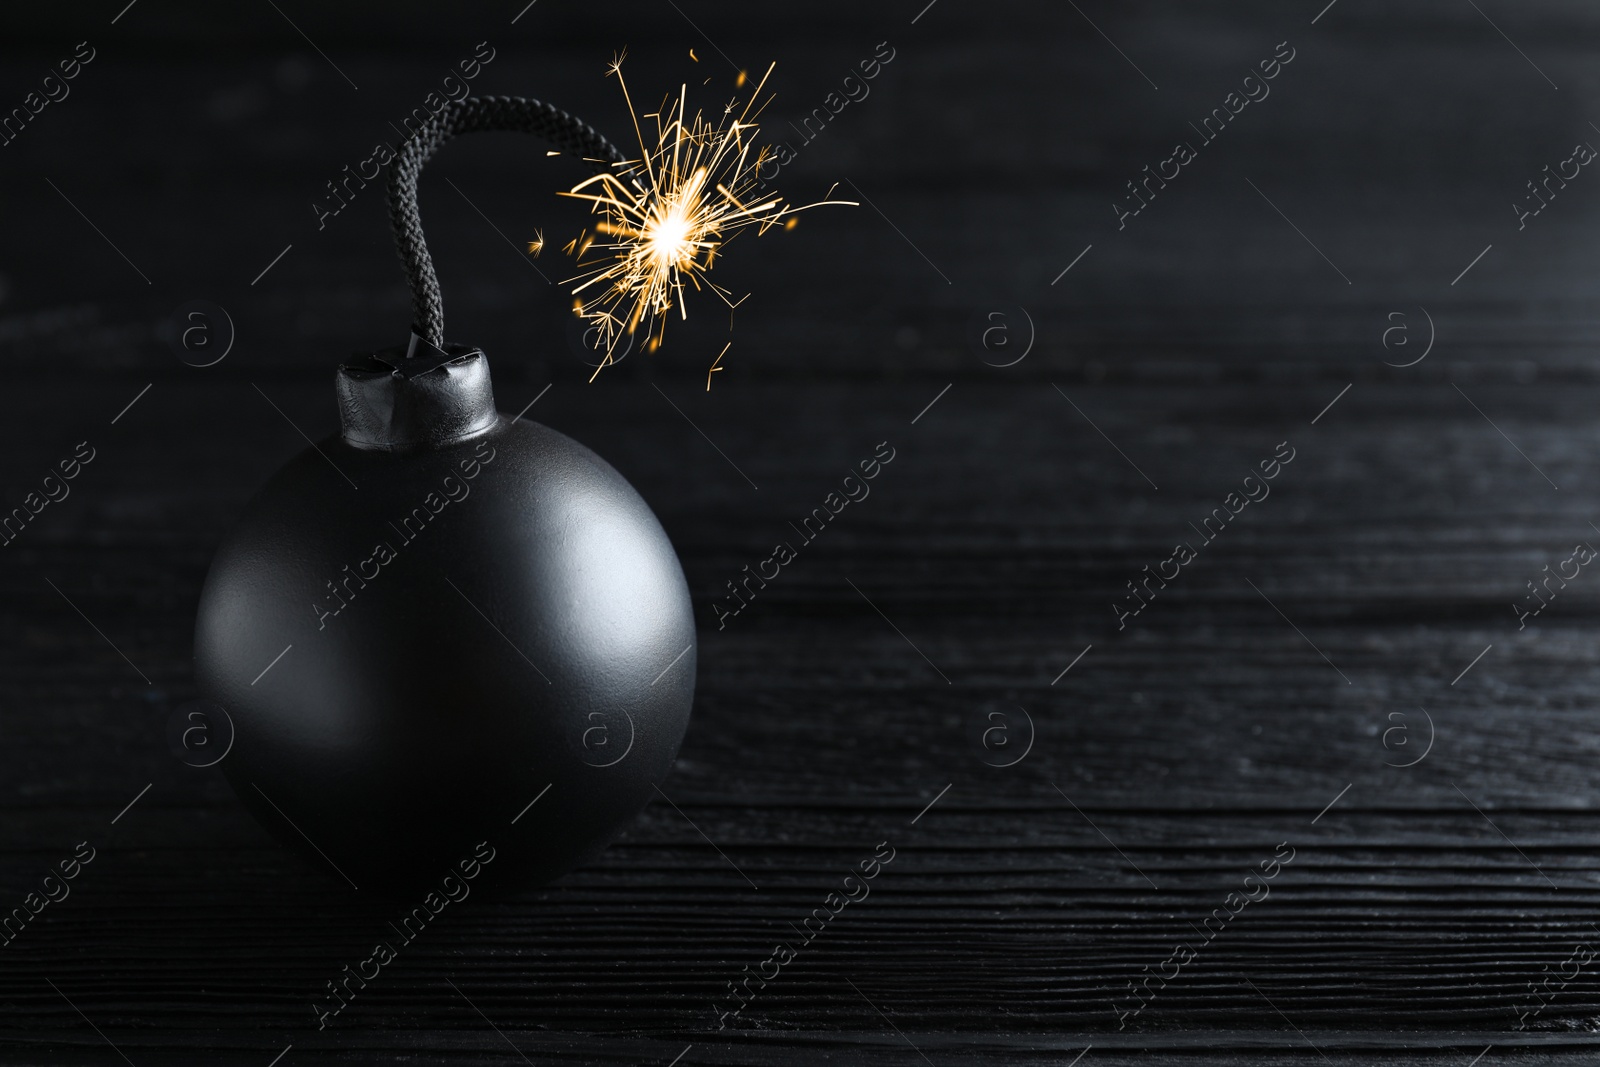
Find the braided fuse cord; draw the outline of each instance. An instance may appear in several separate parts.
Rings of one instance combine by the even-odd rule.
[[[414,318],[412,333],[437,348],[444,348],[442,297],[435,268],[424,237],[418,205],[418,185],[421,169],[443,145],[457,135],[479,131],[502,130],[534,134],[558,149],[591,163],[598,170],[626,161],[620,150],[581,119],[548,103],[525,97],[488,96],[465,98],[449,105],[402,144],[391,169],[388,187],[390,219],[396,247],[411,292]]]

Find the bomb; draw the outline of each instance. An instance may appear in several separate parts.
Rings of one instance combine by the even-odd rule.
[[[652,796],[670,768],[687,728],[695,686],[695,628],[687,587],[671,542],[641,496],[602,458],[551,428],[501,415],[494,406],[487,355],[473,347],[413,344],[346,363],[336,375],[342,432],[294,457],[257,493],[215,557],[201,594],[194,661],[200,694],[228,709],[236,733],[224,770],[245,806],[282,840],[360,890],[398,896],[434,880],[487,839],[499,854],[489,879],[525,886],[553,878],[605,844]]]
[[[599,457],[559,432],[497,412],[485,353],[445,341],[442,296],[418,211],[418,183],[424,164],[455,136],[489,130],[532,134],[597,172],[568,191],[600,214],[604,261],[587,267],[575,311],[597,334],[596,374],[626,351],[642,321],[653,352],[666,314],[700,280],[731,233],[750,226],[762,232],[799,210],[770,194],[747,204],[762,155],[750,151],[745,115],[713,125],[699,115],[660,126],[657,144],[632,161],[580,118],[532,98],[489,96],[448,101],[396,151],[387,182],[390,225],[413,300],[409,343],[355,358],[335,375],[342,432],[291,459],[253,499],[212,563],[198,607],[195,654],[197,687],[233,730],[222,766],[246,807],[279,837],[356,888],[400,897],[428,885],[482,845],[496,851],[490,882],[524,886],[553,878],[599,849],[658,791],[685,735],[694,694],[697,640],[686,582],[668,537],[640,495]]]

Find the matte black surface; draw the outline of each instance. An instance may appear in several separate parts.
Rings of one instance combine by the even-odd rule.
[[[607,842],[657,792],[681,744],[694,694],[694,622],[683,575],[670,543],[643,499],[601,458],[552,429],[511,419],[459,443],[395,453],[356,448],[335,437],[299,454],[252,499],[212,563],[200,600],[195,653],[196,689],[230,715],[236,734],[223,768],[246,807],[282,839],[356,890],[393,898],[424,894],[487,841],[486,883],[524,887],[554,877]]]
[[[164,1064],[313,1063],[936,1064],[1119,1064],[1514,1065],[1593,1062],[1600,981],[1579,947],[1596,948],[1599,581],[1588,567],[1519,630],[1529,586],[1599,536],[1599,186],[1589,165],[1519,230],[1530,182],[1600,137],[1600,15],[1590,3],[1068,4],[716,5],[310,8],[277,2],[359,91],[267,4],[228,12],[141,0],[128,12],[8,11],[4,90],[13,103],[86,36],[100,52],[71,89],[2,149],[0,502],[15,507],[86,440],[96,458],[0,552],[0,902],[15,907],[87,839],[97,857],[0,955],[0,1058],[17,1063],[112,1064]],[[455,335],[491,352],[500,406],[581,440],[636,486],[680,551],[700,633],[694,720],[660,796],[606,850],[545,889],[451,905],[322,1031],[312,1005],[397,922],[263,832],[216,768],[193,768],[168,753],[168,724],[195,695],[191,625],[209,558],[256,488],[300,451],[338,430],[328,379],[346,353],[397,339],[410,319],[377,183],[319,226],[313,205],[486,37],[498,51],[472,92],[548,95],[625,146],[628,120],[604,65],[626,44],[629,82],[646,108],[681,84],[712,108],[732,94],[735,71],[779,60],[765,131],[797,147],[775,184],[794,201],[839,189],[862,207],[812,211],[796,230],[737,242],[716,277],[752,294],[736,314],[700,299],[653,357],[636,351],[597,378],[569,344],[563,244],[588,218],[552,193],[588,172],[514,135],[465,138],[427,168],[422,195]],[[1122,230],[1112,208],[1285,40],[1296,58]],[[1297,456],[1123,631],[1112,609],[1286,440]],[[897,858],[721,1031],[729,982],[756,969],[886,839]],[[1119,1031],[1129,987],[1194,942],[1284,841],[1296,857]],[[173,351],[174,312],[197,299],[227,308],[238,340],[223,361],[198,370]],[[811,543],[793,531],[882,441],[896,457]],[[783,539],[801,553],[723,629],[713,607]],[[809,142],[795,129],[887,42],[895,58]]]

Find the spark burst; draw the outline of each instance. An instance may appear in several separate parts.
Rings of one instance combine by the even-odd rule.
[[[723,246],[741,230],[754,226],[759,235],[782,221],[792,227],[796,212],[828,204],[851,205],[855,202],[828,200],[796,207],[759,188],[758,174],[769,153],[752,142],[759,127],[754,120],[771,99],[758,103],[772,65],[735,118],[738,100],[730,101],[715,125],[698,112],[686,119],[686,86],[676,98],[643,118],[655,120],[653,143],[647,141],[621,72],[622,56],[615,58],[607,72],[617,77],[634,123],[640,155],[580,183],[562,195],[588,201],[599,220],[595,226],[597,236],[575,239],[566,250],[577,258],[581,273],[574,279],[575,313],[592,324],[606,356],[594,373],[610,364],[618,341],[644,327],[650,352],[661,344],[668,314],[675,306],[686,320],[685,291],[708,289],[733,308],[730,291],[706,277]],[[579,294],[597,289],[588,299]]]

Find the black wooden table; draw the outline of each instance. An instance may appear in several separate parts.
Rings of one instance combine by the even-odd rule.
[[[96,457],[0,554],[0,909],[13,908],[84,841],[95,858],[0,954],[0,1062],[11,1064],[611,1063],[615,1064],[1591,1063],[1600,1019],[1593,724],[1600,578],[1587,573],[1529,591],[1599,537],[1596,342],[1600,189],[1573,146],[1600,142],[1595,9],[1575,3],[1121,5],[784,5],[757,11],[699,0],[617,11],[558,5],[211,8],[153,0],[7,13],[2,105],[13,106],[86,39],[95,58],[0,151],[4,507],[14,507],[85,440]],[[312,437],[335,432],[331,370],[347,353],[399,342],[407,313],[376,184],[328,217],[326,183],[362,161],[481,39],[495,51],[475,91],[544,95],[623,137],[627,116],[603,66],[623,46],[635,95],[652,100],[683,85],[713,108],[734,92],[734,72],[779,61],[765,130],[800,147],[781,184],[793,200],[838,190],[861,206],[813,212],[796,231],[739,240],[719,278],[751,296],[733,321],[702,295],[655,356],[633,355],[593,384],[568,335],[558,250],[586,220],[553,194],[582,172],[509,135],[461,141],[427,170],[423,204],[455,335],[490,351],[500,403],[573,435],[607,457],[648,498],[679,549],[701,621],[694,723],[664,793],[600,859],[544,889],[452,907],[322,1031],[310,1005],[385,929],[390,913],[280,849],[244,812],[218,769],[192,769],[168,753],[169,720],[192,697],[192,614],[211,553],[255,487]],[[883,441],[896,456],[859,500],[720,630],[712,604]],[[199,299],[227,310],[236,342],[215,367],[186,367],[171,344],[176,311]],[[861,861],[893,849],[893,862],[813,939],[797,930]],[[735,1015],[729,984],[761,971],[779,942],[803,945]],[[869,93],[832,114],[829,93],[887,47]],[[551,246],[537,261],[520,250],[539,228]]]

